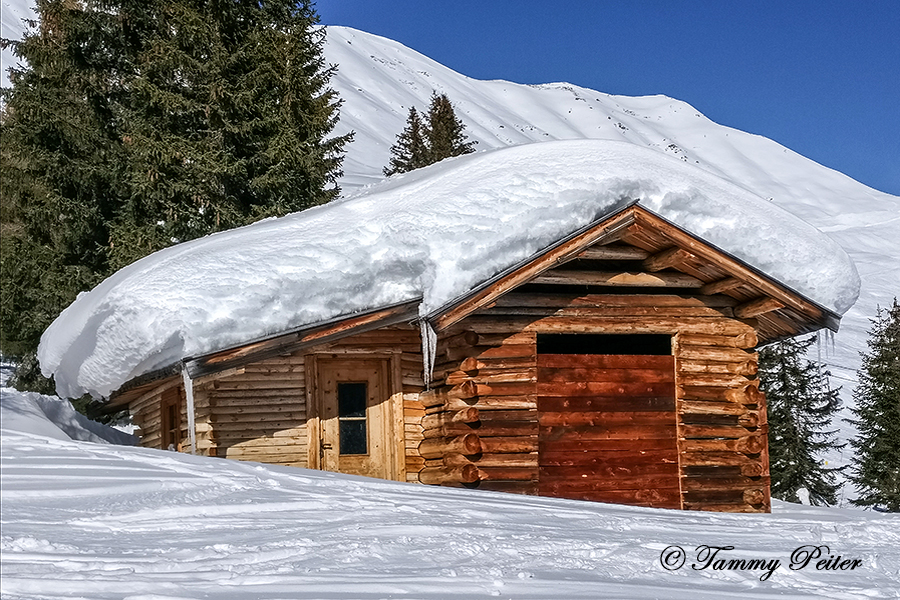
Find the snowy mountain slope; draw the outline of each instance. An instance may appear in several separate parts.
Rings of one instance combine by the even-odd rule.
[[[865,350],[869,321],[878,306],[888,306],[894,296],[900,297],[900,197],[877,191],[800,155],[771,140],[714,123],[686,103],[663,96],[637,97],[614,96],[562,82],[532,86],[502,81],[481,81],[468,78],[394,41],[349,28],[329,26],[325,53],[327,60],[340,66],[332,84],[344,100],[338,132],[355,131],[355,139],[348,149],[342,186],[348,192],[381,178],[381,168],[387,164],[391,144],[403,127],[409,106],[426,107],[432,90],[449,95],[479,149],[556,139],[589,138],[623,140],[669,154],[721,176],[788,210],[830,235],[853,257],[861,276],[862,288],[857,304],[843,317],[841,329],[832,343],[822,340],[817,355],[836,374],[835,384],[845,385],[842,396],[847,404],[859,364],[859,352]],[[844,439],[850,435],[847,424],[838,423]]]
[[[291,468],[191,456],[164,451],[63,440],[4,428],[0,437],[0,498],[3,508],[0,541],[0,595],[7,600],[38,599],[147,600],[328,598],[333,600],[401,597],[438,600],[486,598],[664,598],[671,600],[765,599],[770,598],[864,600],[900,597],[900,516],[868,512],[813,508],[775,502],[771,516],[683,512],[423,486]],[[733,570],[691,569],[698,561],[697,546],[734,546],[726,558],[780,560],[767,579],[764,569]],[[861,561],[855,569],[817,571],[814,564],[792,571],[789,557],[798,547],[826,545],[825,554]],[[659,559],[669,546],[682,546],[688,557],[682,569],[666,571]],[[17,393],[4,389],[3,404]]]

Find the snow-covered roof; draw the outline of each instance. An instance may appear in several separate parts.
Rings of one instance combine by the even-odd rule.
[[[213,235],[165,249],[124,268],[78,299],[59,316],[43,335],[39,353],[43,373],[55,375],[59,394],[72,397],[88,392],[105,397],[132,378],[178,361],[343,315],[421,298],[420,315],[425,315],[607,213],[624,199],[632,199],[687,231],[715,245],[826,308],[842,314],[855,302],[860,280],[851,259],[836,243],[807,223],[738,186],[681,161],[628,143],[581,139],[526,145],[459,157],[370,186],[354,196],[288,216]]]

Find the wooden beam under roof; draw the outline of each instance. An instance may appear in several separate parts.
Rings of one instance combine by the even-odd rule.
[[[677,265],[694,257],[691,253],[683,249],[676,246],[653,255],[644,260],[642,265],[645,270],[652,272],[660,271]]]
[[[542,284],[642,287],[693,288],[700,288],[704,282],[694,277],[681,273],[610,272],[598,271],[552,270],[534,278],[531,283]]]
[[[643,260],[649,257],[650,253],[643,249],[632,246],[624,245],[594,245],[577,254],[574,258],[589,260],[612,260],[616,261]]]

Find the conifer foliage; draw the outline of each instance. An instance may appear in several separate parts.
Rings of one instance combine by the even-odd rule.
[[[835,473],[841,469],[824,467],[821,454],[825,450],[843,447],[834,440],[835,431],[827,430],[835,414],[841,407],[837,389],[830,389],[827,377],[831,374],[805,358],[806,351],[815,341],[814,336],[803,340],[787,340],[763,348],[759,354],[760,389],[766,393],[769,434],[769,452],[772,496],[789,502],[800,502],[798,491],[805,487],[812,505],[836,505],[839,486]]]
[[[409,171],[436,163],[444,159],[474,152],[475,141],[467,141],[464,124],[456,115],[451,102],[446,94],[433,93],[424,124],[415,107],[410,108],[405,129],[398,135],[397,140],[391,148],[390,164],[382,170],[386,176]]]
[[[856,406],[852,411],[856,418],[850,421],[858,428],[859,436],[849,441],[857,454],[856,460],[851,469],[850,478],[860,494],[852,503],[862,506],[872,506],[892,512],[900,512],[900,306],[895,298],[890,309],[879,309],[870,332],[867,354],[863,354],[858,384],[854,392]]]
[[[79,292],[88,289],[118,268],[173,243],[324,203],[336,197],[342,150],[350,136],[328,137],[337,122],[338,99],[327,83],[335,70],[322,59],[325,29],[319,28],[311,0],[272,0],[265,3],[213,0],[36,0],[40,25],[12,46],[24,66],[11,71],[12,88],[3,92],[2,141],[3,260],[0,275],[2,286],[2,350],[5,355],[23,355],[35,350],[41,332]]]

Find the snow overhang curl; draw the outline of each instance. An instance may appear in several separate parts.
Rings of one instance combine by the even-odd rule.
[[[633,199],[682,228],[724,250],[826,308],[843,315],[858,296],[859,276],[848,255],[832,240],[799,218],[737,185],[671,157],[624,142],[577,140],[524,145],[459,157],[370,186],[354,196],[288,216],[213,235],[165,249],[124,268],[73,302],[44,333],[38,354],[44,374],[55,375],[59,394],[72,398],[87,392],[105,397],[132,378],[181,360],[329,319],[423,297],[419,315],[425,315],[607,213],[624,199]]]

